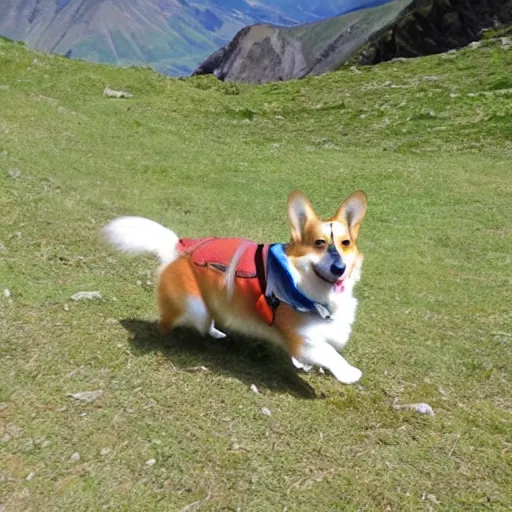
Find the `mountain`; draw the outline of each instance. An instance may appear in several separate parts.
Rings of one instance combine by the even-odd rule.
[[[270,24],[255,25],[242,29],[229,44],[213,53],[195,70],[194,74],[213,74],[222,80],[255,83],[285,80],[319,74],[336,69],[356,56],[361,64],[371,64],[397,57],[410,57],[442,52],[454,48],[459,48],[479,38],[482,28],[512,22],[512,0],[393,0],[387,3],[355,11],[318,22],[292,27],[281,27]]]
[[[220,79],[230,81],[236,80],[256,83],[301,78],[305,76],[319,74],[339,67],[367,42],[372,35],[388,28],[413,0],[394,0],[384,4],[355,11],[318,22],[291,27],[281,27],[269,24],[259,24],[242,29],[227,46],[218,50],[208,57],[193,74],[203,74],[212,73]]]
[[[25,41],[31,48],[96,62],[105,62],[123,65],[148,64],[167,74],[188,74],[213,51],[229,42],[236,33],[245,26],[262,22],[288,26],[317,20],[364,7],[385,3],[387,0],[186,0],[1,0],[0,21],[0,35],[13,39]]]
[[[416,57],[444,52],[453,49],[460,48],[481,38],[482,29],[512,25],[512,0],[416,0],[411,6],[400,18],[399,22],[379,37],[373,39],[370,43],[361,53],[358,59],[361,64],[373,64],[399,57]]]

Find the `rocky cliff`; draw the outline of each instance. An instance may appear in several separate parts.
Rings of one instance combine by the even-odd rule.
[[[324,21],[286,28],[268,24],[251,26],[242,29],[228,45],[213,53],[195,70],[194,74],[213,74],[222,80],[258,83],[300,78],[337,69],[349,60],[356,58],[362,64],[372,64],[398,57],[409,57],[437,53],[463,46],[479,38],[483,28],[512,22],[512,0],[393,0],[385,4],[335,17]]]
[[[512,0],[417,0],[404,12],[390,29],[372,40],[365,49],[361,51],[358,61],[362,64],[373,64],[399,57],[413,57],[444,52],[465,46],[471,42],[479,39],[483,29],[512,23]]]

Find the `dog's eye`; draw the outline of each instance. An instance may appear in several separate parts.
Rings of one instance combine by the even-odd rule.
[[[351,241],[348,239],[346,239],[341,242],[344,247],[349,247],[351,245]]]
[[[324,248],[326,245],[326,241],[323,239],[318,239],[314,241],[314,246],[318,248]]]

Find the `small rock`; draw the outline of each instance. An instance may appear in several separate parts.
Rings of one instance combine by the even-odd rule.
[[[78,452],[74,452],[71,456],[69,460],[69,462],[76,462],[80,461],[81,458],[79,453]]]
[[[5,298],[10,298],[12,295],[10,290],[6,288],[3,290],[3,294]]]
[[[76,112],[73,111],[63,106],[59,106],[57,109],[58,112],[61,113],[76,115]]]
[[[209,370],[208,368],[202,365],[200,366],[187,368],[186,371],[191,372],[208,372]]]
[[[154,459],[150,459],[145,462],[145,465],[150,466],[152,466],[156,464],[156,460]]]
[[[8,406],[8,404],[6,403],[0,403],[0,411],[1,411],[7,408]]]
[[[270,415],[271,417],[271,411],[266,407],[262,407],[264,408],[261,408],[260,412],[264,415],[269,417]]]
[[[251,384],[250,389],[253,392],[257,394],[259,394],[259,391],[256,385],[255,384]]]
[[[420,403],[415,405],[414,410],[420,414],[425,414],[433,416],[435,414],[432,408],[429,404],[424,403]]]
[[[51,442],[48,440],[46,440],[42,442],[41,445],[42,448],[48,448],[46,447],[50,446]]]
[[[231,451],[239,451],[241,447],[238,442],[232,442],[230,447]]]
[[[107,447],[106,448],[102,448],[100,451],[100,455],[105,456],[109,454],[110,452],[111,454],[111,449]]]
[[[426,494],[425,498],[432,503],[436,504],[436,505],[440,504],[440,503],[435,495],[431,494]]]
[[[23,429],[18,426],[12,423],[7,425],[6,432],[9,435],[13,438],[18,438],[22,437],[24,433]]]
[[[236,441],[232,441],[231,445],[230,446],[230,451],[239,452],[237,451],[242,451],[249,452],[250,450],[250,449],[240,444]]]
[[[11,179],[16,180],[21,175],[21,171],[18,169],[8,169],[7,172],[8,175]]]
[[[99,390],[95,391],[87,391],[75,393],[69,393],[66,395],[77,400],[83,401],[89,403],[94,401],[98,399],[103,394],[103,390]]]
[[[413,404],[406,404],[402,405],[398,404],[393,405],[394,410],[412,410],[420,414],[424,414],[434,416],[435,414],[432,408],[429,404],[423,403],[417,403]]]
[[[79,417],[83,417],[87,416],[87,413],[85,412],[83,412],[79,414]]]
[[[105,97],[112,98],[130,98],[134,95],[130,93],[125,91],[115,90],[105,87],[103,94]]]
[[[34,440],[31,438],[26,438],[24,444],[23,448],[25,451],[29,451],[33,449],[34,447]]]
[[[98,291],[89,291],[85,292],[77,292],[71,296],[71,300],[75,301],[88,300],[95,300],[102,299],[102,294]]]
[[[32,472],[29,473],[26,478],[26,481],[30,481],[33,480],[36,475],[36,473],[32,471]]]
[[[64,304],[63,308],[65,312],[69,311],[69,307],[68,304]]]

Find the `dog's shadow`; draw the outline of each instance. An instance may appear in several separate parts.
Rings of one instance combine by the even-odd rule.
[[[138,319],[123,319],[120,323],[131,335],[130,343],[131,351],[134,355],[141,355],[151,351],[157,351],[164,355],[175,368],[184,371],[200,371],[204,369],[223,375],[234,377],[249,386],[253,384],[262,390],[267,389],[284,393],[289,393],[304,398],[316,398],[315,390],[298,375],[288,355],[278,348],[268,343],[258,342],[238,336],[219,340],[208,337],[203,337],[194,331],[186,329],[177,329],[166,335],[159,334],[156,323]]]

